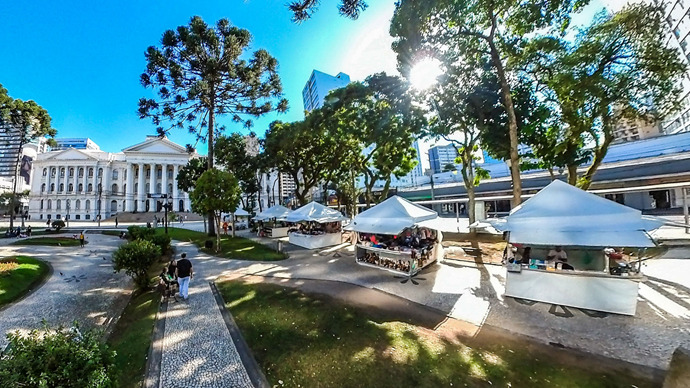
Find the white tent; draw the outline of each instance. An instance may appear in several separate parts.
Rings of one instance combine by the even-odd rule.
[[[438,218],[437,212],[411,202],[399,196],[393,196],[381,203],[357,215],[348,228],[357,232],[393,235],[398,234],[407,228],[422,224],[426,221],[434,220]]]
[[[269,208],[258,214],[256,217],[257,220],[262,221],[268,220],[274,218],[280,221],[284,221],[288,215],[293,211],[283,206],[279,205],[274,206]]]
[[[510,212],[506,218],[488,220],[496,230],[510,232],[509,242],[536,245],[550,245],[597,247],[655,247],[654,240],[646,233],[661,226],[663,221],[642,215],[640,211],[587,192],[556,179],[541,191]]]
[[[239,208],[232,214],[237,217],[249,217],[250,215],[247,211],[241,208]]]
[[[322,223],[348,220],[340,212],[315,202],[311,202],[287,215],[286,220],[290,222],[313,221]]]

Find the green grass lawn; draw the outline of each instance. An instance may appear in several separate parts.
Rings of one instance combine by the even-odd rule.
[[[127,388],[141,387],[143,382],[148,352],[151,343],[153,327],[161,296],[156,290],[147,290],[133,295],[107,341],[112,350],[116,350],[115,366],[118,371],[118,387]],[[149,269],[149,275],[155,282],[164,263],[156,263]]]
[[[11,243],[11,245],[30,245],[53,246],[63,246],[61,247],[79,246],[81,242],[77,239],[66,237],[39,237],[37,238],[31,238],[19,239]],[[88,244],[88,241],[85,241],[85,244]]]
[[[329,300],[306,295],[292,289],[268,284],[248,285],[234,280],[218,283],[219,289],[259,364],[272,386],[299,387],[463,387],[511,386],[517,387],[652,387],[652,382],[634,378],[621,371],[610,371],[553,359],[527,346],[512,346],[502,341],[488,341],[480,346],[461,339],[461,343],[448,341],[425,329],[406,323],[373,318],[373,314]],[[583,360],[594,366],[596,361]]]
[[[169,228],[169,236],[175,240],[192,242],[196,245],[203,251],[210,254],[232,259],[239,259],[259,261],[274,261],[286,259],[285,255],[272,249],[260,243],[241,237],[221,236],[221,252],[216,254],[214,250],[204,248],[204,242],[211,239],[215,245],[216,240],[215,237],[209,237],[206,233],[177,228]],[[164,234],[164,229],[159,228],[156,233]]]
[[[49,264],[31,257],[23,256],[16,256],[15,258],[19,264],[18,267],[5,273],[0,274],[0,307],[1,307],[19,298],[24,295],[48,276],[49,272]]]

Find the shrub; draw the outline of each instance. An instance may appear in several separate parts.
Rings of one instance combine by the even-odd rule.
[[[144,240],[151,241],[155,235],[155,230],[151,228],[148,228],[136,226],[128,226],[128,234],[131,240],[135,240],[140,239]]]
[[[51,223],[52,227],[57,231],[61,231],[59,230],[65,227],[65,222],[62,220],[56,220]]]
[[[150,241],[161,249],[161,252],[164,254],[170,251],[171,249],[171,238],[167,235],[154,235],[152,239]]]
[[[34,330],[23,336],[17,332],[6,335],[9,341],[8,351],[0,357],[0,385],[8,387],[82,387],[105,388],[115,386],[114,352],[110,351],[107,345],[100,342],[98,333],[91,331],[82,334],[77,330],[60,327],[55,330],[48,329],[44,334],[40,334],[38,330]]]
[[[148,269],[158,260],[161,255],[161,249],[150,241],[143,240],[139,239],[120,246],[114,253],[113,258],[114,269],[118,272],[124,270],[126,274],[132,277],[136,285],[140,288],[145,288],[148,284],[149,280],[147,274]]]

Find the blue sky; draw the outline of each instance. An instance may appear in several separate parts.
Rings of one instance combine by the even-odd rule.
[[[395,71],[395,59],[390,48],[388,24],[393,11],[393,1],[372,1],[369,8],[356,22],[338,16],[335,0],[323,0],[319,11],[312,19],[299,25],[291,22],[285,0],[161,1],[134,1],[104,2],[82,1],[59,2],[42,0],[25,2],[5,2],[0,9],[0,49],[3,58],[0,62],[0,82],[14,98],[33,99],[49,111],[59,137],[90,137],[106,151],[115,152],[143,140],[145,135],[154,133],[155,129],[149,120],[140,120],[136,113],[138,99],[151,93],[139,85],[139,76],[145,68],[144,52],[149,45],[158,45],[163,31],[188,23],[192,15],[200,15],[209,25],[226,16],[234,25],[250,30],[253,36],[252,49],[264,48],[277,58],[285,94],[290,103],[288,114],[272,114],[255,121],[254,131],[262,135],[272,120],[294,121],[303,117],[302,89],[312,70],[317,69],[332,74],[342,71],[349,74],[353,80],[360,80],[377,71]],[[170,139],[182,145],[194,140],[182,130],[171,133]],[[229,131],[247,132],[236,124],[225,120]],[[199,153],[205,153],[205,145],[199,145]]]
[[[58,137],[90,137],[106,151],[115,152],[142,141],[147,134],[154,134],[155,128],[148,119],[140,120],[136,113],[138,99],[151,93],[139,85],[139,77],[145,67],[144,52],[149,45],[158,45],[164,31],[188,23],[192,15],[200,15],[209,25],[226,16],[235,25],[249,30],[253,36],[252,49],[264,48],[277,58],[285,94],[290,103],[288,114],[271,114],[255,121],[254,131],[262,136],[272,120],[294,121],[303,117],[302,89],[312,70],[317,69],[334,75],[341,71],[350,75],[352,80],[363,80],[366,76],[379,71],[396,72],[395,56],[390,48],[388,29],[394,6],[393,0],[370,0],[368,8],[356,22],[343,18],[337,14],[337,0],[323,0],[319,10],[312,19],[301,24],[292,24],[285,0],[153,1],[128,1],[110,2],[76,1],[62,2],[38,0],[26,2],[5,2],[0,9],[0,53],[0,82],[14,98],[32,99],[47,109],[53,119],[53,126],[58,129]],[[183,145],[195,140],[183,130],[170,133],[170,139]],[[597,0],[578,21],[586,21],[595,9],[602,9]],[[222,120],[230,130],[245,133],[244,129],[228,120]],[[199,153],[206,153],[205,145],[198,145]]]

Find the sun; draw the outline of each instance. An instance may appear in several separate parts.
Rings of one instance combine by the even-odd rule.
[[[437,77],[442,74],[439,61],[433,58],[424,58],[412,67],[409,78],[411,85],[418,90],[426,90],[437,82]]]

